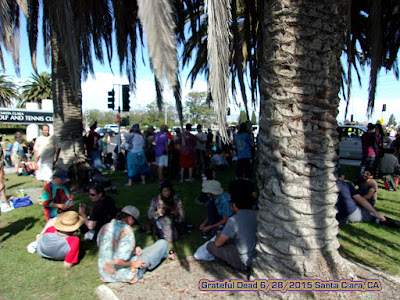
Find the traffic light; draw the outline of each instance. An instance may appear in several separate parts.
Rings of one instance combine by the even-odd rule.
[[[110,108],[114,110],[115,106],[115,92],[113,88],[112,90],[108,92],[108,108]]]
[[[129,97],[129,85],[122,85],[122,98],[123,102],[122,109],[124,111],[129,111],[130,109],[130,105],[129,107],[130,102]]]
[[[383,104],[383,106],[382,111],[386,111],[386,104]]]

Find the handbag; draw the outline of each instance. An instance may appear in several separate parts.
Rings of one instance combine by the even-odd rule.
[[[123,149],[127,151],[131,151],[133,147],[134,146],[130,143],[131,141],[134,137],[134,134],[129,140],[124,142],[123,147]]]

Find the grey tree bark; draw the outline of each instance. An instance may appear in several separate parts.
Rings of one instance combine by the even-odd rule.
[[[74,93],[68,73],[66,64],[59,47],[56,30],[51,30],[51,37],[52,65],[52,88],[54,111],[54,118],[53,122],[55,133],[62,146],[58,166],[65,168],[69,167],[77,156],[80,157],[83,155],[82,130],[82,106],[81,91]]]
[[[253,264],[253,275],[257,278],[318,278],[331,279],[340,278],[347,272],[337,251],[339,244],[337,238],[338,228],[335,205],[338,191],[334,173],[337,163],[336,149],[338,140],[336,132],[341,72],[340,58],[343,45],[343,19],[345,8],[345,0],[332,1],[326,0],[311,1],[271,0],[265,4],[264,33],[264,49],[260,85],[261,100],[258,181],[260,189],[260,211],[258,219],[258,255]],[[287,298],[298,297],[297,293],[285,294],[275,293],[274,296]],[[323,294],[308,293],[309,297],[319,297]]]

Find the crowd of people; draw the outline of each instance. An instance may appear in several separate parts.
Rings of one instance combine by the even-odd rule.
[[[256,254],[257,211],[258,207],[257,192],[251,180],[255,156],[255,140],[249,124],[242,123],[238,129],[230,128],[230,141],[224,143],[218,133],[202,132],[202,125],[197,125],[197,135],[192,134],[192,124],[187,124],[183,133],[178,127],[172,135],[166,125],[162,125],[157,133],[152,126],[142,133],[138,124],[134,124],[129,131],[123,133],[125,144],[118,145],[114,160],[108,164],[116,170],[127,168],[128,181],[124,186],[131,187],[136,180],[144,185],[153,172],[158,176],[159,190],[149,201],[147,215],[152,234],[156,241],[143,249],[137,245],[133,226],[138,225],[144,228],[140,210],[132,204],[119,208],[113,197],[107,194],[104,185],[95,182],[87,192],[92,205],[81,204],[76,208],[73,194],[68,184],[69,180],[68,171],[54,167],[60,157],[61,146],[56,137],[50,134],[48,125],[42,125],[41,134],[32,147],[32,156],[37,179],[43,182],[42,202],[46,224],[36,240],[28,245],[28,251],[47,259],[64,260],[64,266],[69,268],[78,262],[81,238],[98,244],[98,271],[102,281],[134,283],[141,279],[146,271],[154,269],[167,257],[169,244],[188,234],[188,230],[183,201],[171,182],[174,178],[179,183],[192,182],[197,178],[203,180],[197,199],[187,199],[203,206],[206,217],[198,228],[208,241],[205,248],[209,255],[228,264],[237,270],[248,271]],[[374,207],[378,199],[378,185],[375,179],[378,167],[391,189],[397,189],[395,178],[399,168],[397,141],[383,144],[385,138],[376,126],[371,124],[363,137],[363,160],[361,166],[361,175],[354,185],[345,181],[344,172],[338,168],[338,181],[339,193],[336,206],[338,223],[359,222],[372,222],[400,229],[400,222],[380,214]],[[92,168],[102,171],[107,162],[108,153],[102,154],[104,143],[95,131],[97,124],[93,123],[84,139],[84,148]],[[22,135],[16,133],[14,145],[10,148],[7,140],[0,154],[1,161],[0,184],[1,198],[5,203],[4,166],[9,164],[9,156],[14,155],[12,162],[22,161],[21,141]],[[230,183],[226,193],[217,178],[219,171],[230,166],[236,160],[235,178]]]
[[[28,251],[47,259],[64,261],[64,266],[68,268],[78,263],[81,239],[96,242],[99,248],[98,269],[101,279],[105,282],[123,282],[134,283],[142,278],[145,271],[154,269],[167,256],[169,244],[188,233],[183,202],[170,180],[174,178],[172,172],[184,183],[185,169],[188,169],[188,182],[193,182],[197,177],[203,181],[201,190],[206,219],[198,228],[208,238],[220,236],[215,245],[219,250],[216,256],[242,271],[248,268],[255,253],[255,219],[252,215],[252,226],[244,230],[238,229],[237,224],[247,227],[247,210],[254,212],[254,188],[240,188],[234,196],[225,193],[216,178],[216,172],[226,166],[232,161],[234,150],[240,154],[245,147],[254,147],[254,140],[243,146],[242,142],[232,138],[232,148],[218,146],[218,134],[214,140],[212,132],[202,132],[202,125],[197,125],[197,136],[191,133],[192,125],[188,124],[182,134],[178,128],[172,136],[166,126],[161,126],[159,132],[154,133],[154,129],[150,128],[143,134],[140,130],[139,125],[135,124],[124,135],[125,144],[120,146],[120,151],[116,155],[122,163],[124,156],[128,178],[127,187],[131,187],[137,178],[141,184],[146,184],[146,179],[152,172],[153,162],[160,186],[159,193],[149,200],[147,215],[156,242],[150,246],[143,249],[137,245],[133,225],[140,225],[140,210],[131,204],[119,209],[113,197],[107,194],[104,185],[97,183],[90,186],[88,193],[92,206],[81,203],[76,207],[75,199],[69,185],[68,171],[55,167],[60,155],[61,147],[56,137],[50,134],[48,125],[42,126],[41,133],[32,149],[32,157],[37,180],[43,181],[42,204],[46,223],[42,231],[36,236],[36,240],[28,245]],[[95,131],[97,124],[93,123],[84,139],[84,149],[92,168],[102,172],[105,164],[101,152],[101,139]],[[242,181],[247,181],[250,176],[248,164],[238,164]],[[251,243],[243,240],[243,234],[252,236]],[[232,245],[238,246],[232,261]],[[228,260],[224,255],[225,251],[229,251]],[[6,164],[6,158],[4,154],[2,163]],[[226,243],[231,237],[233,244]]]

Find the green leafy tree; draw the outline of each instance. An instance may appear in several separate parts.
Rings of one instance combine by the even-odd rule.
[[[0,75],[0,106],[4,107],[11,106],[13,102],[13,100],[18,100],[19,98],[18,87],[8,76],[4,75]]]
[[[190,92],[187,97],[185,104],[185,112],[187,117],[187,121],[193,124],[193,125],[197,124],[201,124],[205,127],[209,127],[217,122],[217,118],[213,108],[208,104],[206,102],[207,96],[207,92]]]
[[[21,107],[25,107],[26,102],[34,102],[39,103],[43,99],[52,99],[52,89],[51,91],[52,84],[50,74],[44,72],[39,75],[35,74],[31,75],[31,79],[25,84],[21,88],[22,92],[21,93],[21,101],[20,103]]]
[[[252,125],[257,125],[258,123],[257,124],[257,119],[255,111],[254,110],[252,114],[251,121]]]
[[[246,122],[247,120],[246,112],[245,111],[241,109],[240,112],[238,120],[239,125],[240,124]]]
[[[392,125],[396,126],[397,124],[397,122],[396,122],[394,114],[391,114],[389,118],[388,125]]]

